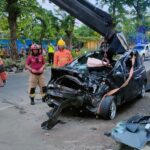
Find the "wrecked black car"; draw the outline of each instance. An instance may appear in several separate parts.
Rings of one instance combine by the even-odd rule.
[[[59,115],[62,110],[68,107],[72,107],[79,111],[85,111],[94,114],[94,115],[103,117],[105,119],[114,119],[116,115],[117,107],[121,105],[126,102],[130,101],[138,97],[144,97],[145,93],[145,89],[147,81],[145,68],[142,63],[142,61],[138,53],[133,51],[129,51],[118,57],[113,57],[110,61],[110,65],[105,65],[93,67],[89,67],[87,64],[89,57],[98,60],[102,60],[104,57],[104,53],[101,51],[94,51],[80,57],[76,59],[71,63],[62,68],[52,68],[52,75],[51,79],[48,84],[48,106],[52,107],[51,111],[48,114],[49,120],[44,122],[41,126],[46,129],[50,129],[58,122],[57,119]]]

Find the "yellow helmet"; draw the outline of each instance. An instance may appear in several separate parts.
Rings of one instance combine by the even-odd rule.
[[[64,41],[61,39],[60,39],[57,44],[57,46],[65,46],[65,41]]]

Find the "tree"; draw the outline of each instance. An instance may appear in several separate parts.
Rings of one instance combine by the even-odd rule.
[[[50,38],[55,39],[57,33],[54,24],[55,20],[53,15],[51,11],[46,10],[40,7],[36,7],[38,8],[34,8],[34,12],[30,12],[30,16],[29,13],[25,13],[21,14],[21,15],[18,19],[18,37],[26,37],[36,41],[40,41],[38,42],[41,43],[43,39],[48,39]]]
[[[109,7],[108,8],[108,10],[113,19],[114,26],[115,25],[119,24],[118,23],[123,21],[125,17],[124,15],[125,13],[126,12],[124,7],[123,6],[123,1],[119,0],[96,0],[97,4],[99,4],[99,6],[103,8],[105,6]]]
[[[135,33],[131,36],[134,37],[135,41],[138,41],[139,40],[144,42],[145,41],[148,39],[146,33],[149,27],[147,17],[148,14],[149,16],[149,10],[150,0],[131,0],[133,1],[127,0],[123,0],[125,5],[127,5],[125,6],[131,9],[128,9],[129,15],[130,13],[130,18],[133,25],[133,21],[134,23]],[[131,25],[130,30],[132,27]]]
[[[75,23],[75,18],[70,15],[65,15],[63,20],[62,21],[61,27],[63,28],[66,35],[66,44],[69,49],[73,48],[72,47],[72,39]]]
[[[8,22],[10,33],[10,40],[11,56],[13,60],[19,59],[18,58],[18,53],[16,44],[17,34],[17,24],[18,18],[22,15],[20,14],[27,13],[29,14],[35,10],[33,9],[38,7],[38,3],[36,1],[32,0],[28,1],[29,0],[1,0],[0,3],[0,7],[1,15],[6,16],[7,16]]]
[[[81,25],[83,26],[77,27],[75,29],[73,35],[73,42],[75,47],[80,47],[80,48],[84,45],[82,44],[89,40],[100,40],[100,34],[91,29],[85,25]]]
[[[17,20],[19,16],[20,16],[23,9],[24,8],[25,8],[27,2],[28,4],[28,1],[26,0],[1,0],[1,6],[0,4],[1,10],[1,12],[3,16],[7,16],[9,29],[10,31],[10,41],[11,55],[13,60],[19,59],[18,58],[18,53],[16,44],[17,34],[16,36],[17,30]]]
[[[0,24],[0,30],[1,38],[5,35],[7,35],[7,38],[9,33],[8,27],[9,29],[8,25],[8,21],[6,16],[0,16],[0,21],[1,19]]]
[[[55,19],[56,23],[54,23],[58,25],[56,25],[56,29],[58,30],[59,35],[57,35],[57,38],[63,37],[64,35],[66,43],[66,44],[69,49],[73,48],[72,47],[72,41],[73,33],[75,25],[75,18],[64,11],[63,11],[59,9],[55,10],[56,13],[55,14]]]
[[[56,7],[55,12],[51,17],[51,27],[54,33],[56,41],[57,40],[58,40],[63,37],[65,38],[66,44],[68,48],[71,48],[72,46],[72,37],[75,24],[75,18],[70,15],[64,11],[61,10],[57,8]],[[42,0],[44,4],[45,1],[46,0]]]
[[[15,59],[13,60],[18,59],[18,55],[17,51],[16,40],[17,39],[16,35],[17,23],[17,19],[21,12],[21,11],[17,4],[18,0],[6,0],[6,9],[5,9],[8,14],[8,21],[10,32],[10,45],[12,52],[11,50],[12,54],[12,58]]]
[[[87,40],[92,39],[99,39],[100,35],[96,32],[85,25],[83,25],[79,27],[74,30],[74,36],[80,40],[86,40],[89,39]]]
[[[148,9],[150,4],[150,0],[131,0],[133,1],[129,0],[124,0],[124,3],[131,8],[130,14],[135,15],[135,17],[139,26],[140,25],[142,24],[142,21]]]
[[[36,11],[35,18],[36,22],[36,26],[38,26],[42,29],[40,30],[39,41],[41,45],[42,43],[43,38],[48,38],[52,36],[53,26],[52,28],[53,24],[52,21],[53,15],[51,11],[48,11],[44,9],[40,8],[39,7]]]

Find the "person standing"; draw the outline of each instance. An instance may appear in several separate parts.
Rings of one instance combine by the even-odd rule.
[[[72,55],[70,51],[71,50],[65,49],[65,45],[66,45],[64,41],[61,39],[60,39],[57,44],[58,48],[58,49],[54,54],[54,66],[58,67],[62,67],[66,65],[67,64],[71,63],[73,59]]]
[[[54,46],[50,43],[48,46],[48,56],[49,64],[53,64],[54,50],[55,52]]]
[[[34,100],[35,96],[35,90],[37,86],[37,84],[40,88],[42,99],[43,102],[45,102],[46,94],[45,78],[44,76],[45,60],[41,53],[40,52],[40,46],[36,44],[32,44],[30,50],[31,48],[31,55],[29,55],[26,61],[26,67],[29,71],[29,91],[31,103],[31,105],[34,105],[35,104]]]
[[[0,57],[3,58],[4,58],[4,50],[1,46],[0,51]]]
[[[4,67],[4,63],[2,59],[0,57],[0,87],[4,86],[6,83],[6,82],[8,75],[6,72]]]

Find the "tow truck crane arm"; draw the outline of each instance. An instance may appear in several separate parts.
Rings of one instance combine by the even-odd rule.
[[[109,14],[98,8],[93,5],[86,0],[49,0],[52,2],[69,13],[94,30],[102,35],[106,40],[109,45],[108,51],[110,51],[113,53],[124,53],[128,48],[127,42],[126,41],[124,37],[119,35],[120,38],[118,38],[118,34],[114,31],[112,18]]]

